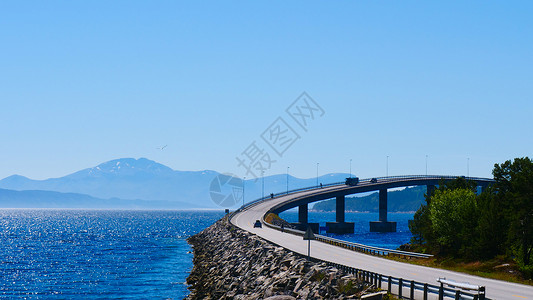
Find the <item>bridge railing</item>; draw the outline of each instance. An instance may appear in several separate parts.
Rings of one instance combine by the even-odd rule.
[[[316,185],[312,186],[295,189],[276,193],[272,193],[268,195],[246,203],[245,205],[240,207],[238,211],[241,211],[246,208],[248,208],[263,201],[275,198],[281,196],[295,193],[309,190],[316,189],[320,187],[324,188],[325,187],[329,187],[337,185],[343,185],[345,184],[344,180],[343,182],[336,182],[332,183],[324,184],[317,186]]]
[[[334,186],[339,185],[344,185],[345,181],[340,182],[336,182],[305,187],[270,194],[249,202],[240,207],[237,211],[242,211],[243,209],[247,208],[264,201],[277,197],[290,194],[314,189]],[[358,184],[365,183],[372,183],[372,180],[377,180],[377,183],[381,183],[394,180],[401,179],[438,179],[451,180],[457,178],[461,176],[441,175],[404,175],[400,176],[393,176],[379,177],[360,179]],[[472,177],[464,177],[465,179],[475,181],[481,181],[485,182],[488,180],[486,178]]]
[[[429,294],[438,295],[438,299],[450,298],[455,299],[490,300],[489,298],[486,298],[484,286],[475,286],[475,288],[463,289],[458,285],[444,285],[446,281],[439,278],[440,285],[429,284],[381,274],[330,262],[314,258],[313,261],[322,262],[345,272],[352,274],[364,281],[390,293],[397,295],[401,299],[412,299],[419,298],[428,299]]]

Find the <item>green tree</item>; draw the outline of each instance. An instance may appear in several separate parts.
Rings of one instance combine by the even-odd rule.
[[[533,246],[533,161],[527,157],[522,158],[515,158],[514,161],[509,160],[499,165],[495,163],[493,174],[496,181],[496,197],[505,204],[506,210],[506,214],[509,224],[509,230],[508,237],[509,241],[517,251],[519,261],[525,266],[531,265]]]
[[[506,253],[507,248],[508,222],[505,211],[505,204],[495,193],[492,187],[490,187],[478,196],[479,219],[478,222],[478,235],[475,247],[479,258],[488,259],[500,254]]]
[[[454,255],[459,255],[471,257],[474,255],[473,242],[476,238],[477,222],[479,214],[476,199],[476,194],[470,189],[458,188],[460,189],[437,190],[431,198],[431,202],[429,206],[430,214],[430,218],[437,243],[441,247],[441,251]]]
[[[431,219],[431,212],[429,208],[431,205],[433,195],[425,194],[425,198],[426,204],[421,206],[415,213],[413,220],[409,222],[409,228],[413,236],[411,242],[414,244],[424,245],[428,247],[431,252],[438,252],[438,248],[442,248],[437,240],[437,236],[434,231],[433,225]],[[475,182],[467,180],[463,177],[457,177],[456,179],[449,181],[441,181],[438,188],[434,192],[434,194],[438,192],[460,189],[464,189],[474,191],[477,185]]]
[[[410,220],[408,225],[411,232],[413,236],[412,235],[411,243],[420,245],[425,244],[434,239],[431,238],[432,232],[432,228],[431,221],[429,217],[429,210],[427,205],[422,204],[418,210],[414,213],[413,220]]]

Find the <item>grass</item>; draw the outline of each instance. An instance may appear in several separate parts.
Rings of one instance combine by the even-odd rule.
[[[435,257],[426,259],[391,257],[386,257],[386,258],[397,261],[430,267],[444,269],[478,276],[482,277],[511,282],[529,285],[533,285],[533,280],[524,278],[519,270],[518,265],[512,260],[503,256],[499,256],[490,260],[484,261],[467,261],[455,258]]]

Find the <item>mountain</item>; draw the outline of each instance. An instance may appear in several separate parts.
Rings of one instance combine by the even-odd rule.
[[[212,171],[190,172],[175,171],[168,167],[145,158],[136,159],[130,158],[125,158],[106,162],[92,168],[85,169],[63,177],[43,180],[34,180],[18,175],[8,177],[0,181],[0,188],[16,190],[38,190],[53,191],[65,193],[75,193],[86,194],[94,197],[106,199],[110,198],[135,199],[165,201],[178,201],[194,203],[201,207],[207,207],[211,205],[206,187],[209,187],[209,182],[219,173]]]
[[[183,202],[132,200],[126,200],[114,198],[112,199],[100,199],[88,195],[73,193],[62,193],[50,191],[41,191],[37,190],[19,191],[0,189],[0,207],[5,208],[86,208],[109,209],[141,209],[145,208],[156,209],[187,209],[198,208],[193,205]]]
[[[15,175],[0,180],[0,189],[6,189],[20,191],[32,190],[82,194],[100,199],[110,199],[114,198],[150,201],[155,205],[156,201],[188,204],[198,208],[221,208],[211,200],[212,181],[221,174],[212,170],[196,171],[178,171],[156,162],[145,158],[123,158],[106,162],[94,167],[85,169],[63,177],[43,180],[33,180],[23,176]],[[287,187],[287,174],[268,176],[264,178],[264,195],[285,191]],[[244,185],[246,203],[261,197],[263,188],[263,179],[252,180],[248,179]],[[317,178],[301,179],[289,176],[289,189],[293,189],[316,185]],[[319,177],[318,181],[324,183],[343,182],[349,174],[328,174]],[[234,203],[233,208],[241,205],[242,196],[238,195],[239,203]]]
[[[401,190],[391,191],[388,192],[388,212],[402,212],[417,211],[420,205],[425,203],[424,195],[426,192],[426,186],[419,186],[415,187],[409,187]],[[363,211],[376,212],[378,211],[379,197],[379,193],[375,192],[364,196],[354,197],[346,197],[345,204],[346,211]],[[335,211],[335,199],[315,203],[312,209],[318,211]]]

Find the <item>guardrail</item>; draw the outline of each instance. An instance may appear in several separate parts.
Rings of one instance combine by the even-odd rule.
[[[433,257],[433,255],[420,253],[410,252],[377,247],[360,244],[337,239],[317,234],[315,234],[315,240],[327,243],[333,245],[348,249],[354,251],[360,252],[372,255],[385,256],[390,256],[392,255],[402,257],[428,258]],[[300,236],[303,236],[305,232],[298,230],[290,228],[280,228],[282,227],[266,222],[263,217],[263,222],[267,227],[283,232],[289,233]]]
[[[477,286],[476,291],[466,291],[458,285],[453,288],[449,286],[443,286],[447,283],[438,280],[441,285],[428,284],[385,275],[347,266],[329,262],[314,258],[312,259],[315,261],[323,262],[345,272],[352,274],[364,281],[390,293],[397,295],[401,299],[415,299],[416,295],[418,300],[421,295],[424,300],[427,300],[429,294],[433,294],[438,295],[438,300],[443,300],[444,298],[482,300],[491,300],[485,296],[485,286]],[[396,287],[395,291],[392,287]]]

